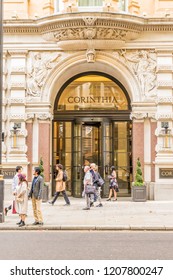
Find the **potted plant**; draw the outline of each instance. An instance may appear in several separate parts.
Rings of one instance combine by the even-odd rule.
[[[136,167],[135,181],[132,186],[132,200],[138,202],[143,202],[147,200],[147,198],[146,185],[145,185],[143,180],[141,166],[140,160],[138,157]]]

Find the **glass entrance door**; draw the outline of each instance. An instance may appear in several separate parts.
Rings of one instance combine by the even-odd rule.
[[[92,163],[96,163],[99,172],[105,181],[105,184],[102,191],[102,196],[107,197],[109,190],[109,181],[108,176],[110,173],[110,168],[113,164],[117,171],[117,177],[120,191],[118,196],[126,196],[130,195],[132,178],[132,144],[131,131],[132,129],[131,122],[127,121],[112,121],[107,118],[100,118],[99,121],[88,122],[85,117],[81,120],[76,119],[74,122],[54,122],[53,141],[53,168],[56,163],[62,163],[68,173],[68,179],[66,188],[69,193],[75,197],[81,197],[83,186],[83,180],[84,176],[83,167]],[[55,189],[55,181],[52,175],[53,185],[53,193]]]
[[[73,147],[74,145],[73,154],[73,181],[74,189],[73,187],[74,196],[80,197],[81,196],[83,179],[84,176],[83,169],[84,166],[94,162],[98,167],[99,171],[100,170],[101,160],[101,124],[100,122],[92,123],[83,122],[75,124],[74,123],[74,128]]]

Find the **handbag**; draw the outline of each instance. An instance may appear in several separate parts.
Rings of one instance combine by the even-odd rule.
[[[89,185],[89,184],[85,186],[85,193],[88,194],[95,194],[96,190],[95,186],[93,185]]]
[[[101,185],[102,187],[104,183],[105,183],[103,179],[102,178],[101,176],[98,180],[97,185],[101,187]]]

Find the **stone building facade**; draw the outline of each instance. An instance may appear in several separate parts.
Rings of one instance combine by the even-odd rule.
[[[132,182],[135,174],[136,158],[140,158],[143,169],[143,176],[147,186],[148,199],[163,200],[173,200],[173,67],[173,1],[165,0],[104,0],[80,0],[36,0],[4,0],[4,39],[3,62],[3,128],[2,161],[6,185],[10,182],[10,176],[13,172],[16,165],[22,164],[30,182],[31,180],[33,167],[38,165],[42,156],[44,164],[45,179],[49,184],[50,194],[54,192],[54,165],[60,161],[67,169],[69,177],[67,188],[70,193],[77,197],[81,196],[83,172],[82,167],[86,163],[94,161],[98,164],[99,170],[106,181],[110,166],[115,165],[117,170],[121,196],[130,195]],[[105,197],[108,191],[106,186],[102,192]]]

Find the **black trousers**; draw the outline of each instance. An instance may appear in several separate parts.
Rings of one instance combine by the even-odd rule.
[[[52,204],[54,204],[58,197],[59,197],[60,193],[62,193],[63,196],[66,203],[69,204],[70,204],[70,203],[69,199],[65,190],[64,191],[60,192],[56,192],[54,197],[52,201]]]

